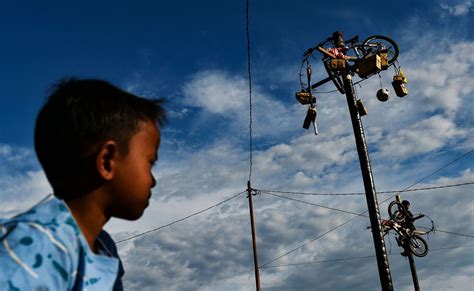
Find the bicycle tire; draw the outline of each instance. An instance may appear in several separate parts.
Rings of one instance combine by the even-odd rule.
[[[391,64],[398,58],[399,54],[399,48],[395,41],[394,42],[391,38],[381,35],[372,35],[374,36],[369,36],[365,41],[364,39],[363,45],[364,47],[371,43],[381,43],[383,44],[387,47],[388,51],[388,63]]]
[[[403,222],[407,214],[406,215],[406,211],[404,207],[400,202],[396,201],[392,201],[389,205],[388,207],[388,211],[390,219],[394,220],[395,222],[399,223]]]
[[[427,255],[429,251],[428,243],[427,243],[425,239],[417,235],[415,235],[410,238],[409,243],[409,249],[412,254],[418,257],[423,257]]]

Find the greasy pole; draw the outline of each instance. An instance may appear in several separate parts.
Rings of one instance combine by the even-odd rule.
[[[252,242],[253,247],[254,265],[255,275],[256,285],[256,289],[257,291],[261,291],[259,269],[257,252],[256,237],[255,227],[254,222],[253,207],[252,196],[253,196],[250,182],[249,180],[247,184],[247,188],[249,203],[250,220],[251,224]]]
[[[347,68],[343,73],[343,82],[351,118],[359,159],[365,189],[369,215],[374,243],[380,280],[383,291],[393,291],[393,285],[383,234],[380,224],[380,215],[375,188],[365,136],[362,123],[359,112],[352,82],[352,76]],[[344,47],[344,40],[341,32],[335,32],[333,36],[335,47]]]

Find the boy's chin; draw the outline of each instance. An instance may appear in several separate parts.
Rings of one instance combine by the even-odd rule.
[[[131,211],[124,213],[118,217],[123,219],[132,221],[137,220],[143,215],[145,209],[140,210]]]

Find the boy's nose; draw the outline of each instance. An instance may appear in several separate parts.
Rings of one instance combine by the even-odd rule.
[[[154,176],[152,174],[152,183],[151,188],[154,188],[156,184],[156,180]]]

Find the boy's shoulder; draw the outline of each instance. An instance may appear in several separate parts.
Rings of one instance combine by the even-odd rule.
[[[80,230],[71,213],[64,202],[54,197],[52,197],[27,211],[12,218],[0,221],[0,259],[1,263],[0,284],[4,286],[11,286],[10,290],[16,288],[23,289],[34,289],[38,287],[61,290],[78,289],[85,287],[89,289],[100,289],[99,286],[105,287],[115,280],[117,265],[116,259],[96,255],[91,252]],[[82,277],[84,280],[75,280]],[[106,271],[101,271],[105,267]]]
[[[78,236],[80,232],[79,228],[67,206],[63,201],[51,195],[42,201],[28,210],[8,219],[0,219],[0,225],[8,229],[14,228],[18,225],[26,224],[31,226],[44,233],[49,233],[54,234],[57,236],[72,236],[70,235]]]

